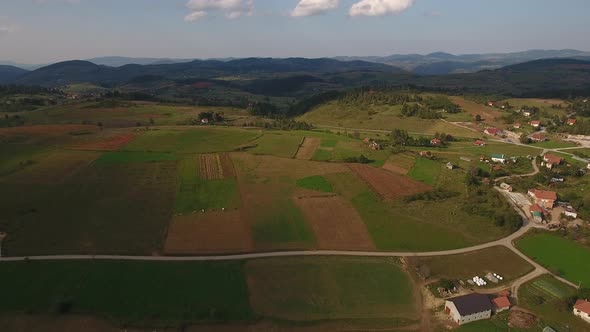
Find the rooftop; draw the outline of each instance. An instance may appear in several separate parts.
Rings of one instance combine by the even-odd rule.
[[[549,191],[545,191],[534,189],[529,190],[536,198],[540,199],[557,200],[557,195],[555,192]]]
[[[590,314],[590,302],[586,300],[578,300],[574,306],[574,308],[588,314]]]
[[[510,307],[511,305],[511,303],[507,296],[501,296],[503,297],[498,297],[492,300],[492,301],[496,307],[497,308],[503,308]]]
[[[474,293],[466,295],[448,299],[448,300],[454,304],[458,311],[460,315],[465,316],[486,311],[493,309],[493,306],[487,295],[483,294]]]
[[[547,162],[553,164],[561,164],[561,163],[563,160],[564,159],[560,157],[552,154],[545,154],[544,159]]]

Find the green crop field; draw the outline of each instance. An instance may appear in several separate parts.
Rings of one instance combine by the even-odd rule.
[[[333,187],[324,177],[320,176],[312,176],[297,180],[297,186],[307,189],[324,192],[329,192],[327,193],[333,192]]]
[[[410,321],[418,318],[414,301],[413,286],[409,278],[395,262],[389,259],[333,258],[282,258],[276,259],[253,260],[247,263],[245,268],[248,279],[252,307],[257,314],[285,320],[302,321],[315,321],[332,319],[343,320],[365,320],[370,319],[405,318]]]
[[[281,157],[292,158],[295,154],[304,137],[295,135],[279,133],[271,133],[267,132],[261,137],[251,142],[258,146],[250,151],[255,154],[272,155]]]
[[[574,283],[580,283],[585,287],[590,286],[590,273],[588,275],[587,264],[590,260],[590,249],[582,245],[571,240],[566,239],[554,234],[539,232],[535,232],[525,236],[518,241],[517,245],[524,253],[549,269],[555,272]],[[567,259],[564,259],[564,253],[567,253]]]
[[[172,162],[153,163],[96,164],[84,169],[60,183],[48,184],[41,182],[19,183],[3,183],[0,187],[0,208],[3,212],[2,228],[8,235],[3,244],[3,255],[39,255],[85,253],[151,254],[159,250],[162,244],[164,232],[172,212],[175,188],[176,164]]]
[[[415,163],[414,167],[410,171],[408,174],[411,177],[416,180],[421,181],[433,186],[436,185],[438,177],[442,169],[443,165],[439,162],[424,158],[418,158]]]
[[[248,291],[243,272],[243,263],[168,263],[103,261],[70,261],[66,262],[30,262],[0,263],[0,283],[10,286],[3,291],[3,300],[0,304],[0,312],[4,314],[21,312],[44,314],[72,313],[79,314],[95,314],[113,321],[118,324],[142,326],[151,325],[178,326],[184,323],[204,321],[239,321],[250,320],[254,317],[248,301]]]
[[[149,131],[137,138],[126,146],[125,150],[132,151],[147,151],[181,153],[204,153],[232,151],[241,145],[246,144],[258,136],[258,131],[252,130],[217,128],[190,128],[177,130],[169,129],[165,129],[153,131]]]

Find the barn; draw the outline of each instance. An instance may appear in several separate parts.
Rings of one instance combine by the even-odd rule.
[[[449,299],[445,303],[445,311],[457,324],[461,325],[480,320],[488,319],[491,317],[494,306],[486,294],[482,294],[474,293]]]

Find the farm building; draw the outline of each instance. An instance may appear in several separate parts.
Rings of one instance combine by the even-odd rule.
[[[435,139],[437,138],[433,139],[430,142],[432,146],[438,146],[442,144],[442,141],[439,139]]]
[[[450,170],[453,170],[455,167],[455,165],[450,162],[446,164],[446,168]]]
[[[479,146],[481,147],[486,145],[486,143],[484,141],[480,140],[476,140],[474,143],[474,145]]]
[[[494,312],[498,313],[507,310],[509,310],[511,306],[511,302],[507,296],[503,296],[495,298],[491,301],[494,305]]]
[[[370,149],[378,151],[383,149],[382,148],[381,144],[378,143],[374,141],[370,143],[369,146]]]
[[[483,294],[472,293],[467,295],[457,297],[449,299],[445,302],[445,311],[457,324],[461,325],[476,321],[490,318],[494,307],[487,295]]]
[[[513,126],[514,129],[520,129],[521,128],[521,124],[519,123],[515,123]]]
[[[552,154],[545,154],[543,157],[543,161],[545,162],[545,166],[549,169],[551,169],[556,166],[560,165],[563,161],[563,158],[557,156]]]
[[[534,203],[545,209],[553,209],[557,200],[557,193],[550,191],[545,191],[534,189],[530,189],[527,194],[533,199]]]
[[[537,120],[534,120],[530,122],[530,125],[535,128],[539,128],[541,125],[541,121]]]
[[[209,119],[205,118],[201,119],[201,124],[209,124]]]
[[[501,134],[502,132],[502,130],[497,128],[486,128],[484,132],[486,134],[492,136],[497,136]]]
[[[544,218],[544,211],[539,205],[535,204],[534,204],[530,206],[530,210],[531,216],[532,216],[534,221],[538,223],[542,223]]]
[[[492,162],[501,163],[506,163],[507,159],[506,155],[502,154],[492,154],[491,159]]]
[[[574,306],[573,309],[574,316],[575,315],[581,318],[587,322],[590,323],[590,302],[586,300],[578,300]]]
[[[536,133],[532,135],[531,135],[530,139],[534,142],[542,142],[547,140],[546,136],[544,134],[540,133]]]
[[[428,151],[421,151],[420,154],[421,157],[431,158],[432,156],[432,154]]]
[[[575,125],[577,122],[577,120],[575,119],[568,119],[567,122],[568,125],[571,126]]]

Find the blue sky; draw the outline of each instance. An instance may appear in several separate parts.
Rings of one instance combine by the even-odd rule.
[[[375,7],[375,0],[189,0],[141,0],[0,0],[0,60],[11,60],[23,63],[45,63],[54,61],[112,55],[154,57],[195,58],[261,56],[281,57],[296,56],[315,57],[345,55],[386,55],[400,53],[425,53],[443,51],[457,54],[471,53],[520,51],[530,49],[555,49],[570,48],[590,50],[590,40],[587,36],[590,26],[587,14],[590,8],[590,0],[385,0],[390,7]]]

